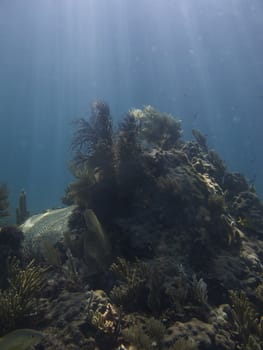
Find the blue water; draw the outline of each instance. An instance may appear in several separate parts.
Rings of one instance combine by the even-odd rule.
[[[74,118],[87,116],[90,102],[97,97],[109,103],[114,121],[118,121],[129,108],[150,104],[160,110],[171,113],[181,119],[185,139],[191,138],[191,128],[198,128],[207,136],[209,146],[215,148],[228,165],[229,170],[242,172],[255,183],[259,194],[263,195],[263,161],[262,157],[263,105],[263,0],[56,0],[0,0],[0,158],[1,164],[0,183],[7,183],[13,208],[15,207],[20,190],[25,189],[28,195],[28,204],[30,212],[37,212],[46,208],[60,206],[64,189],[71,178],[67,165],[70,155],[69,148],[72,132],[71,122]]]

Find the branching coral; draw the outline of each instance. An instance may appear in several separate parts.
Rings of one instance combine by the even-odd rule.
[[[117,283],[110,292],[110,297],[116,304],[121,305],[129,310],[133,310],[137,307],[147,311],[156,316],[160,315],[164,306],[164,299],[163,301],[164,289],[163,284],[164,280],[161,271],[155,266],[150,267],[144,262],[137,259],[135,262],[131,262],[119,257],[116,262],[111,265],[111,270],[117,278]]]
[[[30,214],[28,210],[27,209],[26,193],[23,189],[20,193],[19,198],[19,204],[17,209],[16,210],[16,224],[18,225],[22,224],[25,220],[29,218]]]
[[[114,286],[110,294],[112,300],[118,304],[128,306],[131,302],[134,306],[138,301],[141,294],[145,287],[148,276],[148,270],[146,265],[142,262],[136,261],[135,263],[131,263],[122,258],[118,258],[116,263],[111,264],[111,271],[119,278],[120,282],[119,286]]]
[[[94,169],[98,167],[102,171],[108,175],[112,168],[113,163],[112,159],[113,155],[112,149],[113,141],[113,133],[109,107],[104,101],[94,101],[91,106],[91,115],[89,119],[90,120],[80,119],[76,122],[78,128],[75,133],[72,144],[72,148],[75,153],[73,160],[73,166],[78,169],[85,169],[90,168]]]
[[[8,196],[8,190],[6,185],[0,185],[0,218],[5,217],[9,215],[8,210],[9,205]]]
[[[208,303],[208,296],[207,285],[202,278],[198,279],[197,280],[197,276],[194,274],[192,278],[192,287],[194,296],[197,301],[198,302],[203,305],[207,305]]]
[[[230,291],[230,297],[232,305],[232,321],[238,337],[238,342],[242,350],[247,350],[260,349],[260,347],[255,348],[254,344],[259,344],[263,340],[262,335],[261,329],[262,325],[258,318],[254,308],[246,296],[244,292]]]
[[[77,179],[76,182],[68,186],[64,200],[65,203],[76,203],[81,207],[88,208],[92,207],[99,217],[112,216],[108,209],[115,200],[116,191],[115,190],[115,168],[113,134],[112,123],[109,108],[107,104],[101,101],[95,101],[91,107],[91,114],[89,120],[81,119],[76,122],[78,128],[75,133],[72,141],[73,159],[71,165],[71,170]]]
[[[18,260],[12,259],[9,266],[9,287],[4,290],[0,290],[0,329],[5,330],[9,330],[20,324],[24,320],[33,315],[36,311],[37,301],[36,294],[41,291],[44,285],[44,273],[47,269],[35,265],[33,261],[29,262],[25,268],[21,268]]]

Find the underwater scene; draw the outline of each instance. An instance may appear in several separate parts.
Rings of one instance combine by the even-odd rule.
[[[263,350],[263,160],[262,156],[263,108],[263,1],[258,0],[0,0],[0,336],[0,350]]]

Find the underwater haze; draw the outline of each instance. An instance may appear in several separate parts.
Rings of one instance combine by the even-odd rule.
[[[70,150],[74,119],[88,116],[91,100],[103,99],[109,104],[115,125],[131,107],[141,108],[145,105],[151,105],[159,110],[170,113],[182,120],[183,139],[191,139],[191,129],[196,128],[206,135],[209,147],[214,148],[226,163],[229,170],[243,173],[254,183],[259,194],[263,196],[263,161],[262,157],[263,107],[263,0],[57,0],[0,0],[0,159],[1,163],[0,182],[8,185],[12,207],[15,208],[21,189],[27,192],[29,209],[32,214],[48,208],[61,206],[61,198],[67,185],[72,179],[67,165],[71,157]]]

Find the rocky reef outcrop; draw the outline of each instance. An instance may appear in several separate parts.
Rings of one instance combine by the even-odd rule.
[[[171,115],[157,111],[151,106],[130,111],[115,131],[112,125],[109,108],[104,102],[98,101],[93,104],[90,118],[79,120],[72,142],[73,155],[71,169],[76,179],[66,190],[64,202],[71,207],[29,219],[24,225],[25,242],[34,242],[34,248],[27,258],[34,258],[50,268],[46,271],[46,282],[39,295],[39,308],[34,319],[36,326],[45,332],[46,336],[36,348],[43,349],[90,349],[94,350],[129,349],[145,350],[149,349],[262,350],[263,334],[263,265],[263,206],[254,188],[243,175],[229,172],[215,150],[209,149],[205,137],[197,130],[193,131],[193,141],[184,141],[181,136],[181,123]],[[33,220],[35,232],[33,238],[28,225]],[[60,217],[61,221],[54,220],[59,213],[68,213]],[[45,235],[48,243],[43,244]]]

